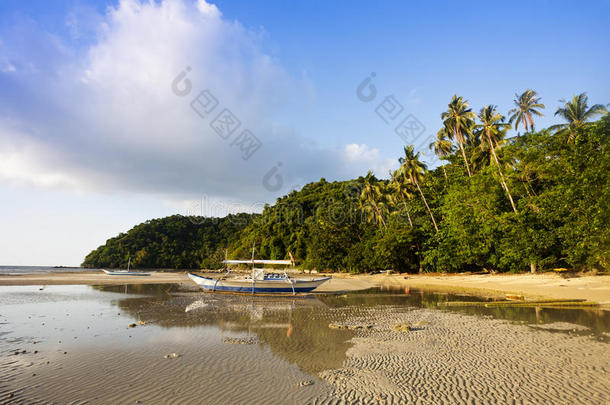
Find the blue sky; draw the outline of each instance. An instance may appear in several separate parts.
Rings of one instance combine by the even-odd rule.
[[[529,1],[492,4],[488,2],[282,2],[218,1],[211,4],[186,0],[150,3],[135,1],[3,1],[0,5],[0,193],[1,210],[0,264],[79,264],[86,253],[114,235],[146,219],[178,213],[218,214],[239,210],[256,211],[293,187],[324,177],[330,180],[357,177],[370,168],[383,178],[401,153],[404,142],[374,111],[384,97],[391,95],[404,107],[403,115],[413,114],[432,135],[440,127],[440,115],[454,93],[465,96],[476,110],[486,104],[496,104],[504,114],[510,107],[515,93],[533,87],[548,107],[536,126],[541,127],[556,122],[553,116],[559,100],[586,90],[591,103],[610,103],[610,80],[606,77],[610,60],[610,2]],[[226,141],[210,130],[211,116],[202,121],[189,107],[189,102],[203,88],[212,91],[221,108],[229,108],[242,124]],[[263,144],[250,159],[244,160],[233,140],[246,126]],[[171,81],[188,65],[193,92],[184,98],[170,92]],[[356,88],[372,71],[378,96],[367,104],[356,97]],[[277,165],[283,185],[269,188],[261,180]]]

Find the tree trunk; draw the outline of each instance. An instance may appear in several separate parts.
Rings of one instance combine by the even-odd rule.
[[[445,166],[443,161],[442,166],[442,167],[444,174],[444,176],[446,180],[448,179]]]
[[[406,210],[409,222],[411,228],[413,228],[413,224],[412,221],[406,201],[404,197],[402,197],[403,201],[403,202],[405,205]]]
[[[373,206],[378,216],[381,221],[382,226],[383,224],[384,229],[387,228],[387,227],[383,218],[383,216],[379,210],[376,204],[374,202]]]
[[[464,159],[467,170],[468,176],[471,177],[472,177],[468,162],[465,152],[465,150],[461,141],[458,142],[462,153],[463,159]]]
[[[411,228],[413,228],[413,225],[410,214],[408,211],[408,208],[407,210],[407,214],[408,218]]]
[[[499,161],[495,152],[495,148],[492,140],[488,133],[487,135],[488,139],[489,140],[492,151],[493,156],[497,166],[501,178],[501,182],[507,194],[514,212],[518,213],[514,202],[512,196],[506,183],[503,175]]]
[[[530,265],[530,269],[531,273],[536,273],[536,264],[535,262],[531,262]]]
[[[437,224],[429,206],[428,205],[427,201],[420,187],[418,182],[416,181],[415,183],[419,191],[422,198],[429,213],[433,222],[436,232],[440,231],[439,230],[437,226]]]

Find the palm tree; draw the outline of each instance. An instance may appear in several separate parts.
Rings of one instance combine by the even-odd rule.
[[[381,200],[383,196],[383,192],[372,172],[369,170],[364,179],[363,187],[360,198],[360,207],[367,217],[367,222],[377,222],[378,226],[386,228],[387,227],[382,213],[382,206],[383,202]]]
[[[441,118],[447,131],[453,139],[455,138],[460,147],[469,177],[471,177],[471,173],[467,158],[466,157],[464,146],[471,134],[471,130],[474,124],[475,115],[469,107],[468,102],[454,94],[452,100],[448,105],[447,111],[441,114]]]
[[[433,150],[436,155],[442,160],[442,166],[444,174],[445,179],[447,179],[447,175],[443,158],[453,153],[453,147],[452,143],[448,140],[449,134],[446,128],[444,127],[438,131],[436,141],[430,144],[429,148]]]
[[[476,125],[475,129],[479,131],[481,136],[481,149],[487,148],[486,147],[490,149],[494,160],[497,166],[502,185],[507,194],[514,212],[518,213],[512,196],[506,183],[495,149],[498,141],[502,135],[502,129],[510,125],[504,123],[505,117],[497,112],[496,106],[492,105],[485,105],[480,111],[478,117],[481,123]]]
[[[517,130],[520,123],[522,123],[525,130],[527,133],[529,127],[530,132],[534,127],[533,115],[542,116],[544,115],[538,109],[544,109],[545,105],[539,102],[541,99],[534,90],[528,89],[521,94],[522,95],[515,94],[515,98],[513,101],[516,106],[507,113],[511,115],[509,120],[509,124],[515,123],[515,130]]]
[[[438,227],[436,221],[424,195],[419,184],[427,167],[419,159],[419,153],[415,154],[413,145],[403,147],[405,156],[399,159],[401,166],[398,170],[401,175],[412,184],[416,186],[429,213],[437,233],[438,231]]]
[[[391,186],[393,190],[396,194],[399,199],[404,203],[409,223],[412,229],[413,227],[413,223],[411,218],[407,201],[414,199],[414,194],[412,193],[408,183],[405,181],[404,177],[400,176],[399,170],[392,173],[392,179]]]
[[[568,133],[568,141],[570,142],[574,140],[577,134],[578,130],[585,126],[587,120],[591,119],[594,115],[607,113],[607,109],[604,105],[598,104],[588,107],[588,97],[585,92],[574,96],[571,101],[560,100],[564,105],[563,107],[559,107],[555,113],[567,121],[566,123],[554,125],[548,128],[551,130],[556,130],[558,134]]]

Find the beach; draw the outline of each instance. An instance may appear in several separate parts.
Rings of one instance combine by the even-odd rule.
[[[275,298],[203,293],[182,273],[157,272],[149,276],[109,276],[95,272],[4,276],[0,278],[0,404],[37,403],[105,404],[110,403],[374,403],[515,403],[606,404],[610,399],[610,312],[601,307],[570,310],[546,308],[439,307],[439,303],[460,300],[482,301],[501,298],[506,291],[525,293],[530,299],[542,288],[551,295],[564,290],[573,299],[584,285],[592,294],[580,297],[606,302],[607,276],[572,278],[568,288],[553,284],[565,279],[554,275],[490,276],[337,275],[311,298]],[[534,286],[532,280],[540,280],[544,286]]]
[[[535,274],[462,275],[458,274],[416,275],[377,275],[370,278],[372,282],[391,286],[439,289],[456,292],[467,292],[495,296],[509,294],[521,295],[529,299],[545,298],[558,299],[580,299],[597,302],[603,305],[610,305],[610,276],[578,276],[568,277],[550,273]]]
[[[581,276],[567,277],[552,273],[530,274],[470,275],[452,274],[416,275],[408,274],[390,274],[365,275],[342,273],[326,273],[322,274],[294,274],[295,277],[310,277],[332,275],[333,279],[319,287],[316,292],[327,292],[350,291],[380,286],[399,288],[409,287],[460,292],[499,297],[508,294],[522,295],[526,298],[581,299],[592,301],[605,305],[610,305],[610,276]],[[141,284],[191,283],[185,272],[154,272],[149,276],[110,276],[98,271],[62,272],[15,275],[0,275],[0,285],[67,285],[84,284],[88,285]],[[219,273],[204,273],[217,278]]]

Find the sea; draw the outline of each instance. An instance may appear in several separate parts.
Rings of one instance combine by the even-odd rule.
[[[26,266],[4,265],[0,265],[0,275],[9,275],[32,274],[50,273],[59,272],[78,272],[91,271],[95,269],[87,269],[80,267],[49,266]]]

